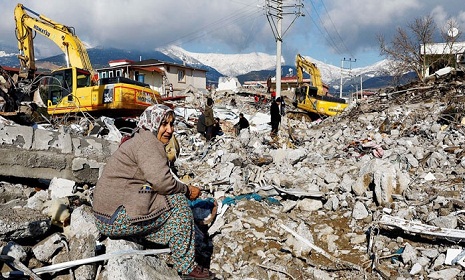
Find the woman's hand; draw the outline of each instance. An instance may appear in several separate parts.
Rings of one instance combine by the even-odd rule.
[[[200,188],[190,185],[188,185],[188,191],[187,196],[189,200],[194,200],[196,199],[200,196],[201,192]]]

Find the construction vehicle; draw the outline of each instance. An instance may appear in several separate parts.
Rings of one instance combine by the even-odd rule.
[[[25,7],[19,3],[14,10],[14,16],[16,23],[16,34],[18,42],[20,67],[18,83],[23,85],[15,87],[16,91],[21,90],[22,94],[14,93],[15,97],[27,95],[23,92],[27,90],[30,96],[39,85],[43,88],[41,96],[47,108],[47,114],[55,115],[84,112],[100,114],[123,116],[127,114],[141,113],[146,107],[156,103],[163,103],[162,98],[158,91],[152,89],[146,84],[128,78],[118,77],[102,79],[98,80],[98,76],[93,69],[86,49],[84,45],[75,33],[74,28],[56,22]],[[36,32],[51,40],[62,50],[65,55],[67,66],[53,71],[51,75],[41,78],[38,83],[34,52],[34,40]]]
[[[294,106],[301,110],[310,114],[313,116],[322,117],[334,116],[342,112],[348,105],[344,99],[327,95],[324,90],[320,72],[316,65],[297,53],[296,60],[297,81],[298,85],[296,89],[293,102]],[[309,74],[312,82],[312,85],[303,82],[304,71]]]

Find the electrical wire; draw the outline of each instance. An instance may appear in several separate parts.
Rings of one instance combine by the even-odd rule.
[[[343,54],[338,45],[338,43],[337,45],[329,32],[323,24],[317,9],[315,5],[312,0],[310,0],[311,3],[314,10],[321,25],[325,31],[326,32],[322,32],[318,25],[313,19],[313,17],[311,17],[311,19],[317,28],[323,36],[329,39],[329,42],[332,47],[336,50],[336,52],[342,56]],[[308,15],[309,14],[311,14],[306,8],[306,7],[303,8],[307,10]]]
[[[220,29],[224,29],[224,27],[232,24],[238,22],[244,22],[243,18],[244,19],[249,19],[251,18],[255,20],[257,18],[256,14],[261,14],[261,9],[250,9],[249,3],[247,6],[236,11],[225,18],[221,17],[214,21],[201,26],[195,31],[187,33],[175,39],[161,44],[160,47],[167,46],[171,45],[177,42],[180,42],[177,44],[187,43],[203,37],[212,32]]]
[[[326,14],[326,16],[330,21],[338,37],[346,51],[351,57],[355,57],[354,56],[350,50],[349,50],[345,44],[345,43],[337,29],[331,17],[330,16],[325,4],[324,5],[324,1],[321,0],[321,4],[322,4],[325,10]]]

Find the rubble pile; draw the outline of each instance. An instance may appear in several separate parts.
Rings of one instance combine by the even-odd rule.
[[[448,279],[463,278],[465,228],[465,194],[463,188],[465,161],[464,78],[454,73],[419,85],[413,84],[359,101],[351,105],[339,116],[310,122],[297,118],[284,117],[277,137],[271,137],[267,124],[253,125],[236,136],[232,132],[233,119],[222,119],[224,134],[207,143],[185,119],[178,123],[176,136],[182,148],[175,164],[180,180],[203,187],[203,198],[214,197],[219,204],[215,219],[210,222],[208,232],[214,245],[210,266],[219,279]],[[67,280],[70,275],[76,279],[178,279],[177,275],[156,256],[163,253],[129,240],[113,240],[99,235],[91,216],[92,185],[75,185],[72,181],[56,178],[43,184],[3,181],[0,187],[0,233],[2,261],[33,277]],[[254,106],[252,97],[217,93],[214,97],[216,110],[229,110],[235,115],[243,111],[251,119],[268,114],[267,106]],[[4,276],[14,271],[4,264],[2,272]],[[64,269],[54,267],[61,263],[70,264]],[[233,97],[236,105],[230,105]]]

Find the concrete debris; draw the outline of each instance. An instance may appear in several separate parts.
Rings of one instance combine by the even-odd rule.
[[[459,264],[464,267],[465,267],[465,261],[464,263],[465,254],[465,250],[459,249],[448,249],[446,255],[445,264],[452,265]]]
[[[429,225],[426,225],[420,222],[416,221],[410,221],[396,217],[394,217],[387,215],[382,215],[379,221],[379,225],[382,227],[391,228],[400,228],[406,233],[417,235],[428,238],[441,239],[458,241],[465,240],[465,230],[460,230],[454,228],[458,224],[454,219],[454,223],[449,228]],[[457,218],[455,217],[443,217],[446,218]]]
[[[268,104],[255,104],[253,96],[230,92],[217,92],[211,95],[215,100],[215,116],[219,117],[224,134],[208,142],[195,128],[206,94],[193,92],[183,103],[173,103],[177,115],[176,136],[182,150],[174,163],[180,180],[203,187],[203,199],[214,197],[218,204],[216,216],[208,222],[208,231],[214,248],[210,268],[221,279],[463,279],[465,272],[462,268],[465,236],[465,192],[463,188],[465,177],[465,80],[461,71],[444,71],[420,84],[414,83],[394,89],[381,89],[379,93],[353,103],[339,116],[311,121],[293,111],[289,97],[285,96],[288,113],[283,119],[278,135],[272,138]],[[118,147],[119,141],[128,131],[117,130],[113,119],[104,118],[96,120],[83,120],[55,128],[41,123],[33,127],[22,126],[0,119],[0,183],[0,241],[2,272],[4,278],[21,273],[33,279],[60,279],[68,276],[74,279],[179,279],[177,275],[163,260],[164,251],[155,251],[134,240],[112,240],[101,236],[95,226],[90,208],[92,203],[92,190],[107,159]],[[234,128],[240,112],[249,120],[250,128],[244,129],[236,136]]]

